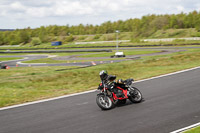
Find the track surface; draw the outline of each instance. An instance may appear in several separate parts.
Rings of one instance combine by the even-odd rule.
[[[191,125],[200,121],[200,68],[194,70],[159,78],[136,83],[135,86],[140,89],[143,94],[145,101],[139,104],[133,104],[128,101],[126,105],[107,111],[102,111],[96,104],[95,100],[97,92],[79,95],[41,103],[0,111],[0,133],[109,133],[107,132],[118,133],[166,133]]]
[[[170,49],[164,50],[164,48],[162,52],[153,53],[151,54],[133,55],[126,56],[126,59],[120,59],[120,58],[117,60],[110,60],[104,61],[104,59],[112,59],[114,58],[106,57],[101,57],[87,58],[83,58],[77,57],[81,55],[80,54],[78,55],[69,56],[55,57],[52,59],[59,60],[66,60],[66,63],[57,63],[52,64],[42,63],[21,63],[21,61],[26,61],[39,59],[48,58],[48,55],[21,55],[15,56],[17,55],[9,56],[0,56],[1,57],[22,57],[26,59],[15,60],[11,61],[6,61],[0,62],[0,65],[4,66],[5,65],[9,66],[10,67],[16,67],[16,64],[19,67],[37,66],[91,66],[95,64],[95,65],[108,63],[121,62],[126,60],[130,60],[139,58],[145,56],[146,56],[164,55],[176,52],[180,52],[182,50],[168,50]],[[83,62],[71,63],[67,63],[70,60],[94,60],[97,59],[102,59],[102,61],[88,62]],[[121,49],[123,49],[122,47]],[[93,50],[95,50],[94,48]]]

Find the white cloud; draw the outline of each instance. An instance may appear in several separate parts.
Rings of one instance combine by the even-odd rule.
[[[118,13],[118,12],[123,13],[123,11],[135,12],[136,13],[148,9],[146,14],[148,14],[148,11],[153,11],[152,8],[155,8],[159,4],[158,8],[162,7],[163,10],[167,8],[165,7],[160,6],[165,4],[167,2],[160,2],[157,0],[133,0],[135,1],[127,0],[123,0],[125,1],[119,0],[100,0],[96,1],[90,0],[79,1],[77,0],[73,1],[59,0],[55,1],[51,0],[47,0],[46,4],[43,1],[39,7],[38,0],[36,3],[30,2],[32,3],[28,2],[22,0],[22,3],[17,1],[7,6],[10,8],[4,8],[4,11],[8,13],[8,17],[13,15],[11,13],[15,14],[16,11],[24,11],[24,13],[22,17],[39,17],[60,16],[68,16],[73,15],[77,16],[84,15],[100,15],[105,13],[109,13],[113,14]],[[149,3],[154,3],[157,5],[149,5]],[[181,10],[180,6],[176,9]],[[138,10],[140,9],[141,11]]]
[[[41,7],[39,8],[35,7],[31,7],[33,8],[27,8],[23,17],[33,17],[38,18],[47,17],[51,15],[51,10],[49,8]]]
[[[79,15],[92,14],[94,12],[92,8],[87,5],[82,3],[78,1],[70,2],[63,1],[61,2],[57,2],[56,1],[55,6],[52,7],[52,13],[54,13],[54,15],[62,16],[69,15]]]
[[[180,12],[184,11],[184,7],[179,5],[179,6],[176,7],[178,11],[182,11]]]
[[[8,28],[9,22],[16,22],[16,26],[19,23],[21,27],[23,27],[23,23],[28,22],[29,26],[31,26],[40,23],[46,25],[54,23],[55,24],[62,24],[64,25],[68,23],[70,24],[85,23],[98,24],[102,22],[111,20],[111,21],[115,20],[132,18],[139,17],[149,14],[164,14],[168,13],[169,14],[174,13],[187,12],[195,10],[200,10],[200,0],[168,0],[164,1],[156,0],[33,0],[0,0],[0,13],[1,19],[8,22],[8,23],[4,23],[1,20],[1,26],[6,25]],[[22,18],[24,21],[19,22]]]
[[[15,3],[11,3],[10,7],[11,9],[20,10],[24,10],[26,7],[19,2],[13,2]]]

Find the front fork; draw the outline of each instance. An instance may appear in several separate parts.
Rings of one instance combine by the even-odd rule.
[[[132,95],[137,95],[137,90],[136,92],[133,86],[132,88],[130,84],[128,87],[127,95],[131,96]]]

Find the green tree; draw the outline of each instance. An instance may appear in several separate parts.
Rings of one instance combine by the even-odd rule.
[[[3,36],[4,36],[2,31],[1,33],[0,31],[0,45],[4,45],[4,41]]]
[[[48,37],[45,27],[41,27],[40,30],[39,35],[39,39],[40,39],[42,43],[48,42]]]
[[[169,27],[172,28],[178,28],[177,21],[177,16],[173,14],[170,18]]]
[[[155,30],[165,29],[163,28],[166,27],[168,24],[169,26],[169,18],[165,16],[157,16],[156,18],[152,20],[150,24],[150,28],[155,28]]]
[[[17,35],[17,40],[20,44],[21,43],[25,44],[29,42],[31,38],[30,37],[30,36],[26,30],[20,30]]]

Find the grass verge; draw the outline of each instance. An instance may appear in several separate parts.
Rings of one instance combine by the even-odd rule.
[[[2,107],[32,101],[53,97],[84,91],[88,90],[95,89],[100,81],[98,74],[100,70],[106,69],[111,74],[115,74],[119,78],[125,79],[128,78],[133,78],[137,80],[148,78],[164,74],[194,67],[200,66],[200,53],[196,50],[191,50],[186,52],[181,52],[168,55],[148,57],[138,60],[126,61],[118,63],[106,64],[99,65],[87,68],[78,69],[70,70],[63,70],[68,67],[38,67],[16,68],[8,69],[4,70],[0,69],[0,107]],[[60,69],[62,71],[56,71]]]
[[[198,127],[196,127],[191,129],[184,132],[182,133],[200,133],[200,126]]]

